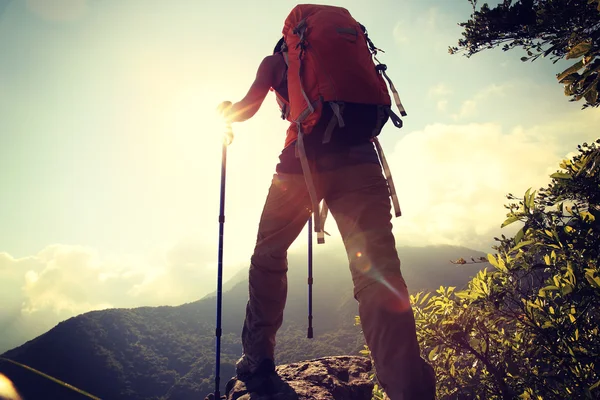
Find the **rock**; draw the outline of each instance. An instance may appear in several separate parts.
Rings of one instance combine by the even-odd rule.
[[[233,379],[228,383],[227,400],[312,400],[316,399],[323,400],[371,400],[374,383],[369,377],[372,366],[369,358],[354,356],[338,356],[315,359],[308,361],[283,365],[276,367],[277,377],[273,376],[269,383],[272,389],[268,396],[247,392],[244,382]]]

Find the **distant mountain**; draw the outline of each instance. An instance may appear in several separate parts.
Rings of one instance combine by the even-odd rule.
[[[39,337],[7,352],[3,356],[30,366],[104,399],[197,399],[214,389],[214,335],[216,300],[213,295],[195,302],[173,307],[144,307],[132,309],[115,309],[91,312],[66,320]],[[352,326],[358,307],[352,295],[352,286],[347,263],[333,256],[321,255],[315,258],[313,305],[315,339],[306,339],[307,315],[306,256],[291,256],[289,262],[289,290],[284,324],[278,336],[277,363],[287,363],[313,358],[334,355],[355,354],[364,345],[359,327]],[[484,264],[453,265],[448,261],[460,258],[481,257],[484,253],[461,247],[438,246],[417,248],[399,247],[403,272],[411,292],[436,289],[441,285],[462,287]],[[221,383],[234,374],[234,364],[241,351],[239,337],[248,295],[247,272],[242,272],[229,282],[223,296],[223,321]],[[79,399],[83,397],[31,372],[0,361],[0,371],[11,378],[25,399]]]

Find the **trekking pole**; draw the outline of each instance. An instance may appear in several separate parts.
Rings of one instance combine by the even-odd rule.
[[[313,338],[313,334],[312,319],[313,319],[312,312],[312,296],[313,274],[313,267],[312,263],[313,257],[313,250],[312,243],[313,245],[312,234],[312,215],[308,221],[308,323],[308,327],[307,338]]]
[[[215,329],[216,341],[216,354],[215,377],[215,387],[214,396],[216,400],[220,399],[220,360],[221,340],[222,326],[221,328],[222,310],[222,286],[223,264],[223,248],[224,230],[225,214],[224,216],[225,202],[226,170],[227,148],[233,138],[233,134],[231,124],[227,122],[222,147],[221,177],[220,190],[220,202],[219,225],[218,267],[217,282],[216,331]]]

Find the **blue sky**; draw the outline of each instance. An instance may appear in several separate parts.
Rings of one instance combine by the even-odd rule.
[[[259,61],[270,52],[280,35],[284,19],[296,3],[288,1],[221,2],[134,0],[0,0],[0,63],[0,277],[0,297],[8,316],[0,315],[0,329],[14,330],[36,320],[39,333],[56,321],[81,312],[104,307],[176,304],[194,300],[214,289],[216,256],[221,123],[214,110],[219,101],[241,99],[254,77]],[[381,55],[408,111],[402,131],[387,125],[381,137],[394,176],[404,215],[393,221],[399,245],[455,244],[488,251],[505,215],[505,194],[543,186],[562,158],[574,151],[577,144],[597,138],[598,110],[580,110],[581,104],[569,103],[555,77],[566,65],[545,60],[522,64],[520,51],[490,51],[468,58],[446,52],[461,37],[458,23],[467,19],[471,10],[467,0],[331,1],[325,3],[346,6],[368,29],[375,44],[387,52]],[[229,150],[226,239],[226,277],[247,266],[263,201],[283,143],[286,124],[279,119],[275,99],[270,95],[255,119],[235,126],[236,139]],[[336,233],[319,252],[335,252],[346,259]],[[298,240],[291,251],[305,251],[305,240]]]

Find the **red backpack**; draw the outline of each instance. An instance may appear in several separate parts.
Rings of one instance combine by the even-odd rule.
[[[286,56],[289,100],[289,111],[286,118],[294,124],[288,132],[286,146],[295,140],[299,129],[305,134],[309,134],[321,117],[322,109],[327,104],[332,107],[339,124],[343,127],[343,120],[340,110],[344,102],[378,105],[387,112],[396,126],[401,127],[403,122],[390,110],[391,102],[387,87],[383,77],[387,79],[401,115],[406,115],[396,91],[393,85],[385,73],[387,67],[382,64],[376,66],[373,60],[378,50],[369,39],[365,28],[355,20],[345,8],[333,6],[302,4],[295,7],[286,18],[282,32],[287,52]]]
[[[376,136],[380,133],[386,114],[397,128],[402,127],[402,121],[391,109],[391,102],[384,78],[388,81],[397,107],[402,116],[406,115],[395,87],[385,72],[387,67],[376,59],[377,49],[369,38],[365,27],[358,23],[345,8],[333,6],[302,4],[295,7],[285,20],[283,31],[284,46],[281,51],[288,65],[287,78],[289,102],[278,95],[278,101],[282,109],[282,116],[291,122],[286,138],[285,147],[297,140],[296,150],[301,162],[312,204],[318,243],[324,243],[324,221],[327,215],[326,203],[320,211],[302,137],[310,133],[321,117],[323,107],[332,107],[333,116],[324,133],[324,142],[328,141],[335,126],[344,127],[343,110],[345,103],[378,105],[380,120],[372,134],[388,185],[396,216],[401,216],[400,209],[390,170]]]

